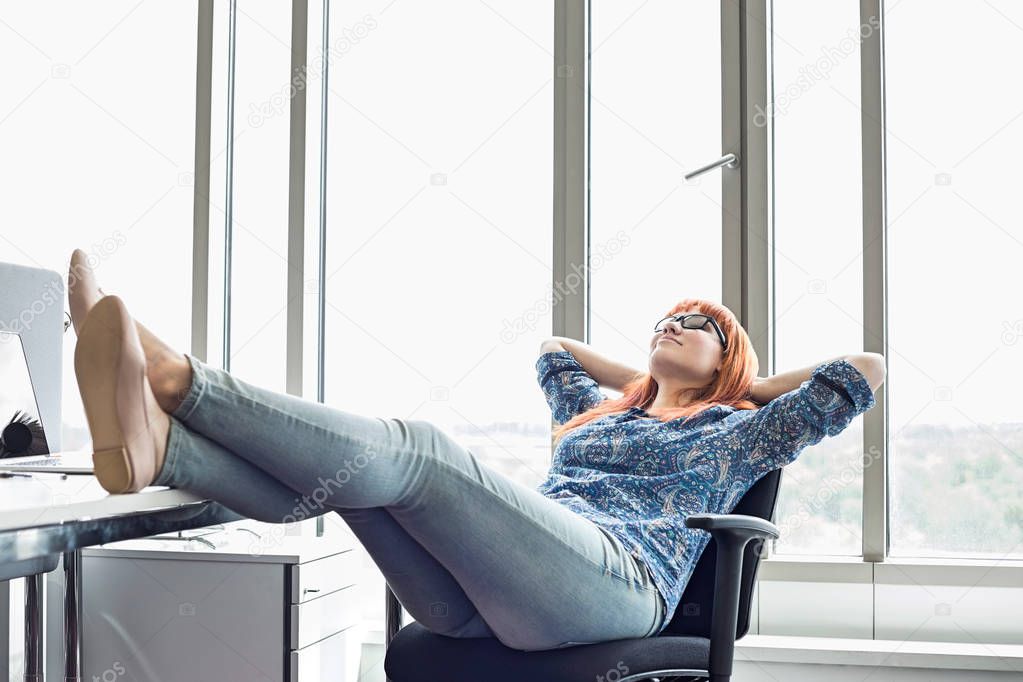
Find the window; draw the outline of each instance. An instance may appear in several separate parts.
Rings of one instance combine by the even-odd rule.
[[[774,126],[774,239],[776,373],[811,365],[836,356],[862,350],[863,271],[862,250],[859,11],[856,3],[787,2],[773,3],[773,105],[754,123]],[[858,418],[840,434],[804,450],[793,464],[786,468],[775,518],[783,534],[774,546],[779,554],[862,554],[862,418]]]
[[[550,454],[550,412],[536,382],[534,365],[541,340],[551,335],[550,296],[552,275],[553,11],[546,3],[349,3],[332,6],[327,148],[326,403],[355,413],[432,421],[493,468],[530,487],[544,479]],[[382,619],[382,585],[366,580],[366,611]]]
[[[5,214],[0,234],[3,261],[66,272],[71,251],[78,246],[90,254],[105,293],[119,295],[138,318],[176,348],[189,349],[190,330],[193,167],[194,149],[196,3],[147,3],[111,2],[98,5],[62,2],[45,5],[6,3],[0,28],[0,59],[5,96],[0,106],[0,200]],[[73,369],[73,330],[65,338],[62,449],[85,448],[89,438]]]
[[[1009,618],[1019,567],[991,563],[1023,558],[1023,449],[1017,381],[1023,361],[1023,317],[1014,299],[1023,239],[1013,200],[1021,181],[1011,153],[1023,142],[1023,95],[1007,85],[1007,66],[1020,61],[1023,11],[1007,0],[991,0],[963,12],[960,3],[893,0],[885,5],[884,81],[887,218],[888,505],[891,562],[861,563],[863,419],[806,451],[787,469],[776,519],[783,535],[769,564],[757,607],[765,630],[819,631],[821,610],[843,613],[843,633],[824,623],[826,635],[1019,641]],[[555,12],[549,3],[360,1],[331,7],[326,152],[326,403],[356,413],[433,421],[496,470],[532,487],[545,477],[550,455],[550,418],[533,369],[540,341],[552,333],[552,222]],[[862,69],[861,44],[879,25],[861,21],[859,3],[768,2],[770,21],[740,30],[739,3],[589,0],[585,25],[573,14],[566,26],[588,32],[588,110],[569,125],[587,126],[589,341],[612,357],[644,371],[653,323],[682,297],[722,298],[724,281],[749,280],[761,267],[772,276],[776,372],[862,349],[864,297],[861,110],[883,74]],[[72,247],[91,252],[105,290],[122,296],[141,321],[182,351],[190,346],[197,3],[106,3],[97,7],[61,1],[45,11],[8,2],[0,23],[0,59],[6,96],[0,106],[1,260],[64,271]],[[285,390],[290,118],[291,6],[266,0],[215,3],[211,163],[208,362],[222,363],[225,213],[233,212],[230,367],[240,378],[273,390]],[[743,272],[724,271],[742,246],[722,243],[721,171],[684,182],[684,174],[722,157],[722,98],[759,97],[756,86],[743,91],[736,66],[745,39],[769,28],[772,105],[753,124],[771,126],[772,253]],[[309,7],[306,130],[304,396],[315,397],[317,359],[322,2]],[[72,368],[73,338],[67,335],[63,447],[84,447],[89,440]],[[365,617],[383,620],[382,580],[368,557],[359,584]],[[929,620],[962,596],[967,583],[970,599],[957,602],[976,620]],[[228,9],[237,8],[235,70],[228,72]],[[234,128],[226,126],[228,75],[235,77]],[[231,202],[226,191],[228,132],[233,140]],[[794,610],[789,595],[811,593],[815,603]],[[747,82],[760,83],[761,64],[745,63]],[[340,516],[327,515],[328,533],[346,531]],[[956,558],[989,560],[961,567]]]
[[[1020,61],[1023,14],[1015,3],[989,1],[964,12],[960,4],[905,0],[887,5],[886,34],[887,147],[890,339],[891,552],[893,556],[1023,558],[1023,450],[1019,425],[1023,418],[1018,379],[1023,362],[1023,318],[1019,306],[1018,270],[1023,251],[1017,196],[1021,178],[1010,152],[1023,144],[1023,93],[1005,86],[1008,65]],[[949,311],[962,311],[961,317],[947,317]],[[952,50],[947,43],[951,35],[957,36]]]
[[[719,2],[682,3],[659,0],[648,2],[598,0],[592,3],[590,110],[590,343],[613,358],[645,372],[648,367],[648,342],[655,324],[677,301],[690,296],[721,300],[722,227],[721,180],[718,171],[683,182],[684,174],[721,157],[721,72],[706,65],[718,62],[721,55]]]
[[[291,64],[291,2],[238,2],[235,71],[234,149],[232,195],[231,324],[231,371],[244,380],[278,392],[285,392],[287,300],[290,100],[287,96]],[[226,205],[222,182],[214,182],[211,199],[210,220],[218,237],[218,248],[222,244]],[[212,292],[220,292],[223,280],[222,257],[215,263],[216,282]],[[215,62],[217,71],[226,71],[226,44],[216,44],[216,53],[225,52],[223,60]],[[213,128],[225,128],[221,110],[214,110]],[[227,18],[223,11],[214,20]]]

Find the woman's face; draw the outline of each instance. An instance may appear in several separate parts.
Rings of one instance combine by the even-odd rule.
[[[680,322],[669,320],[663,324],[663,331],[654,333],[650,342],[649,367],[651,375],[660,383],[667,379],[687,387],[699,387],[709,385],[714,381],[723,361],[723,349],[720,339],[712,325],[708,324],[702,329],[693,329],[683,328]],[[694,308],[682,312],[689,313],[700,313]]]

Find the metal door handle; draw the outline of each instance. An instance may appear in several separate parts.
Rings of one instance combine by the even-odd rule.
[[[711,163],[685,174],[684,179],[688,180],[708,172],[717,168],[736,168],[739,164],[739,159],[735,154],[730,153]]]

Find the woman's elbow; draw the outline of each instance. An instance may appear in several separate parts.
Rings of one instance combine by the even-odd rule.
[[[543,341],[540,347],[540,354],[550,352],[563,351],[565,350],[562,344],[556,338],[551,338]]]
[[[878,388],[882,385],[886,377],[886,363],[883,354],[872,352],[868,352],[851,356],[848,361],[856,367],[864,376],[872,391],[876,392]]]

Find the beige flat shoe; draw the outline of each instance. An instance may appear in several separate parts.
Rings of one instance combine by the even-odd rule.
[[[75,249],[71,256],[67,282],[70,315],[77,336],[79,332],[90,309],[105,295],[97,283],[94,271],[89,265],[87,254],[80,249]]]
[[[169,423],[155,399],[146,376],[146,362],[135,324],[121,298],[107,295],[94,305],[82,323],[75,352],[74,363],[80,391],[93,443],[93,458],[95,474],[103,488],[112,494],[136,492],[152,484],[163,465]]]

